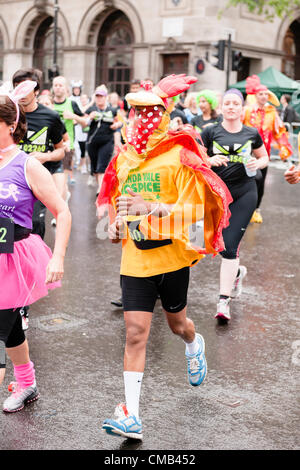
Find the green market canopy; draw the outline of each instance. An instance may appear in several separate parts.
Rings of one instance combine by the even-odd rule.
[[[276,94],[279,99],[282,94],[288,94],[292,95],[291,105],[296,109],[299,114],[300,110],[300,82],[291,79],[277,70],[273,67],[269,67],[264,71],[257,74],[259,76],[260,80],[263,85],[267,86],[268,89]],[[230,84],[230,88],[235,88],[239,89],[242,93],[246,94],[246,80],[244,80],[231,85]]]
[[[269,67],[264,71],[257,74],[259,77],[262,84],[275,93],[279,97],[283,94],[293,94],[295,91],[300,90],[300,83],[296,81],[291,79],[277,70],[273,67]],[[243,93],[245,93],[246,85],[246,80],[244,80],[231,85],[230,84],[230,88],[235,88],[239,89]]]

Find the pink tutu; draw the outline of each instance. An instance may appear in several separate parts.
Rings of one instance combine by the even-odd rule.
[[[60,282],[45,285],[46,273],[46,268],[52,255],[51,250],[38,235],[32,234],[27,238],[14,243],[14,254],[0,254],[0,310],[5,309],[17,308],[29,305],[48,294],[48,290],[62,286]]]

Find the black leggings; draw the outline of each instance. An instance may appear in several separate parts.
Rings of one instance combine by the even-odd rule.
[[[81,158],[84,158],[85,157],[86,149],[86,141],[78,141],[79,149],[80,147]]]
[[[264,194],[264,188],[266,176],[267,174],[268,166],[258,171],[255,177],[256,184],[257,186],[258,198],[256,208],[259,208]]]
[[[6,368],[5,352],[5,348],[10,348],[18,346],[22,344],[25,340],[25,335],[22,326],[22,321],[20,313],[20,308],[0,310],[0,368]]]
[[[239,246],[242,238],[250,221],[257,204],[257,188],[255,179],[251,178],[235,185],[227,185],[231,193],[233,200],[229,207],[231,214],[229,221],[229,226],[222,232],[225,246],[225,250],[220,253],[223,258],[230,259],[236,259],[239,255]]]

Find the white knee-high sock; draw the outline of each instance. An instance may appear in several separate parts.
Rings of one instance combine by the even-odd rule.
[[[220,271],[220,295],[230,296],[233,288],[234,282],[236,278],[239,266],[239,258],[235,259],[228,259],[222,258],[221,266]]]
[[[127,409],[129,413],[134,415],[139,419],[139,401],[140,397],[141,387],[143,376],[143,372],[138,372],[124,371],[123,375],[124,375],[125,394],[126,404]]]

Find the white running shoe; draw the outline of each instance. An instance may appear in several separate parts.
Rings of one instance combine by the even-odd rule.
[[[199,228],[203,229],[204,225],[204,220],[200,220],[196,222],[196,227]]]
[[[29,320],[27,316],[26,318],[23,314],[22,316],[22,327],[23,331],[24,331],[28,330],[29,324]]]
[[[31,403],[39,398],[39,394],[36,385],[36,381],[30,386],[26,388],[22,388],[17,382],[11,382],[7,389],[12,392],[10,396],[6,399],[3,405],[3,411],[8,412],[15,412],[19,411],[24,408],[25,405]]]
[[[218,304],[217,305],[217,312],[215,316],[215,318],[219,318],[227,320],[229,320],[231,319],[229,303],[230,303],[230,298],[226,299],[220,299]]]
[[[27,330],[29,325],[28,311],[28,307],[24,307],[20,309],[20,313],[22,320],[22,327],[23,331]]]
[[[90,175],[89,175],[87,183],[88,186],[95,186],[95,182],[96,184],[94,176]]]
[[[247,274],[247,268],[244,266],[239,266],[240,273],[239,274],[236,278],[234,284],[231,294],[232,299],[233,298],[236,298],[240,296],[242,292],[242,283]]]

